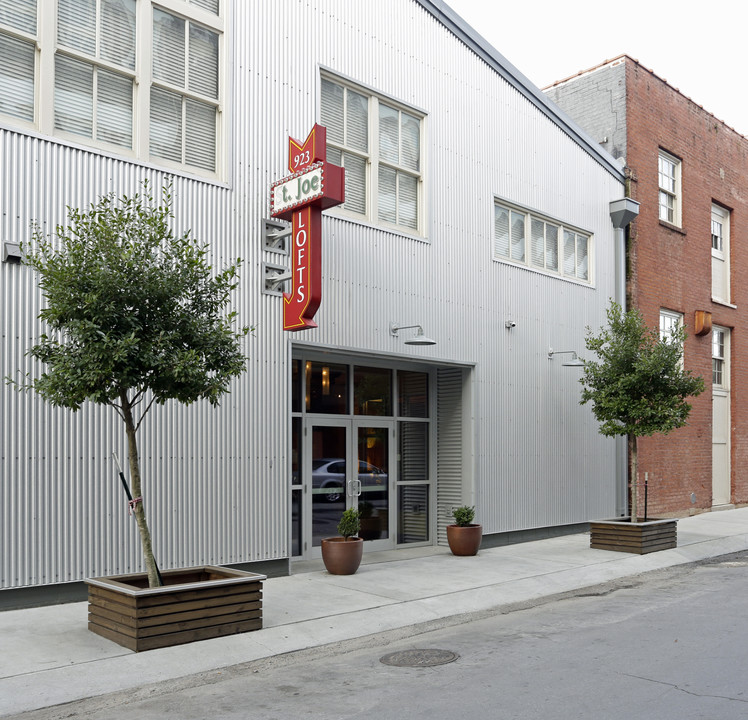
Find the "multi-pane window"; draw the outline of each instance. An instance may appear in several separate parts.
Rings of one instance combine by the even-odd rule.
[[[731,298],[730,283],[730,252],[729,248],[730,238],[730,211],[713,203],[711,213],[712,299],[719,301],[729,303]]]
[[[345,196],[344,210],[375,222],[422,234],[422,162],[421,151],[422,117],[413,111],[363,90],[323,77],[321,81],[321,122],[327,129],[327,160],[345,168]]]
[[[683,314],[665,309],[661,309],[659,319],[659,333],[661,341],[676,342],[676,333],[683,326],[684,318]],[[681,350],[680,366],[683,367],[684,360],[683,357],[683,348],[681,343]],[[680,342],[680,337],[677,341]]]
[[[660,150],[658,162],[659,194],[659,219],[680,226],[680,160]]]
[[[57,49],[54,67],[54,108],[55,130],[132,149],[133,133],[133,90],[135,79],[136,43],[135,0],[58,0],[57,35]]]
[[[220,136],[221,52],[223,22],[219,0],[170,0],[167,10],[145,0],[0,0],[0,49],[4,60],[0,67],[0,115],[29,123],[45,134],[56,134],[105,149],[111,148],[141,159],[172,163],[210,173],[218,172],[218,141]]]
[[[723,387],[727,385],[727,379],[725,375],[725,345],[726,333],[724,329],[714,328],[712,334],[712,382],[714,386]]]
[[[154,7],[153,22],[152,84],[150,99],[150,151],[152,156],[213,171],[216,163],[216,123],[219,83],[219,34],[196,23]]]
[[[589,235],[564,225],[513,207],[497,203],[495,207],[494,228],[494,258],[501,260],[505,260],[569,277],[590,282],[590,261],[591,239]]]
[[[711,233],[711,241],[713,254],[718,254],[723,257],[724,249],[724,225],[722,213],[714,205],[712,208]]]
[[[675,333],[683,325],[683,314],[663,309],[660,309],[660,339],[670,341],[674,340]]]
[[[0,113],[28,122],[34,122],[35,92],[35,58],[37,38],[37,13],[36,0],[1,0],[0,5],[0,53],[3,59],[0,65]]]

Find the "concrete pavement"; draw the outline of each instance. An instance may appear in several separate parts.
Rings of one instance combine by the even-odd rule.
[[[536,603],[558,594],[571,592],[621,578],[748,549],[748,507],[698,515],[678,521],[678,548],[643,556],[589,549],[588,534],[572,535],[483,550],[473,558],[453,557],[445,547],[370,554],[354,576],[333,576],[312,565],[296,566],[293,576],[267,579],[264,586],[264,628],[259,631],[136,654],[87,631],[87,603],[82,603],[0,612],[0,717],[120,691],[133,690],[164,681],[185,682],[189,676],[278,655],[394,631],[410,634],[464,621],[483,614]]]

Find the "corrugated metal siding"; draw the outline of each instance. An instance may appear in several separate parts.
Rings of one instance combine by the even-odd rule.
[[[441,369],[437,372],[437,523],[437,542],[442,545],[447,544],[446,525],[453,523],[452,509],[465,504],[464,487],[465,477],[463,437],[463,370],[455,368]]]
[[[280,558],[288,556],[288,343],[294,341],[441,364],[473,364],[475,467],[470,467],[485,533],[572,522],[614,511],[613,444],[598,437],[588,409],[579,407],[575,371],[546,358],[548,347],[581,350],[586,325],[599,326],[613,288],[613,235],[607,203],[623,194],[620,182],[415,2],[404,0],[357,4],[344,0],[277,0],[229,5],[230,89],[227,100],[227,186],[178,175],[174,179],[176,225],[209,242],[217,264],[238,255],[245,259],[242,285],[235,302],[242,322],[257,325],[247,343],[248,371],[217,410],[204,406],[157,408],[143,425],[141,453],[156,554],[163,567],[204,562],[228,563]],[[426,239],[416,239],[329,214],[323,222],[323,297],[316,330],[288,338],[280,331],[282,299],[261,294],[261,264],[283,257],[261,250],[262,218],[269,216],[269,183],[287,174],[287,135],[303,139],[318,116],[320,66],[427,112],[424,157]],[[110,411],[87,407],[74,415],[47,407],[37,399],[3,387],[0,411],[3,588],[64,581],[140,568],[140,555],[134,524],[128,515],[110,456],[113,450],[125,457],[124,432]],[[26,239],[33,218],[49,229],[65,219],[65,205],[85,206],[106,192],[133,193],[145,177],[158,189],[167,174],[161,170],[19,132],[0,130],[0,190],[3,239]],[[595,285],[589,288],[491,260],[494,196],[543,211],[595,234]],[[0,266],[3,342],[1,375],[38,371],[23,354],[35,336],[40,298],[28,268]],[[438,345],[412,348],[388,333],[389,322],[420,323]],[[518,325],[509,332],[503,325],[510,316]]]

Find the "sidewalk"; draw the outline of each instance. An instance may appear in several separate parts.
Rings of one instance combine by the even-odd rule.
[[[589,536],[585,533],[483,550],[474,558],[457,558],[442,548],[371,555],[354,576],[331,576],[323,570],[299,572],[291,576],[266,580],[264,587],[264,628],[259,631],[136,654],[87,631],[87,603],[0,612],[0,717],[222,668],[246,662],[425,623],[447,624],[457,616],[493,610],[646,572],[748,549],[748,507],[698,515],[678,521],[678,548],[642,556],[589,549]]]

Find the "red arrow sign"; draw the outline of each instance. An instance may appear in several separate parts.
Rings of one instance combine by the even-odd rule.
[[[294,331],[318,327],[313,319],[321,301],[321,210],[344,203],[344,168],[326,163],[326,128],[316,124],[303,144],[289,137],[289,168],[293,175],[271,185],[271,216],[292,221],[292,293],[284,293],[284,330]]]

